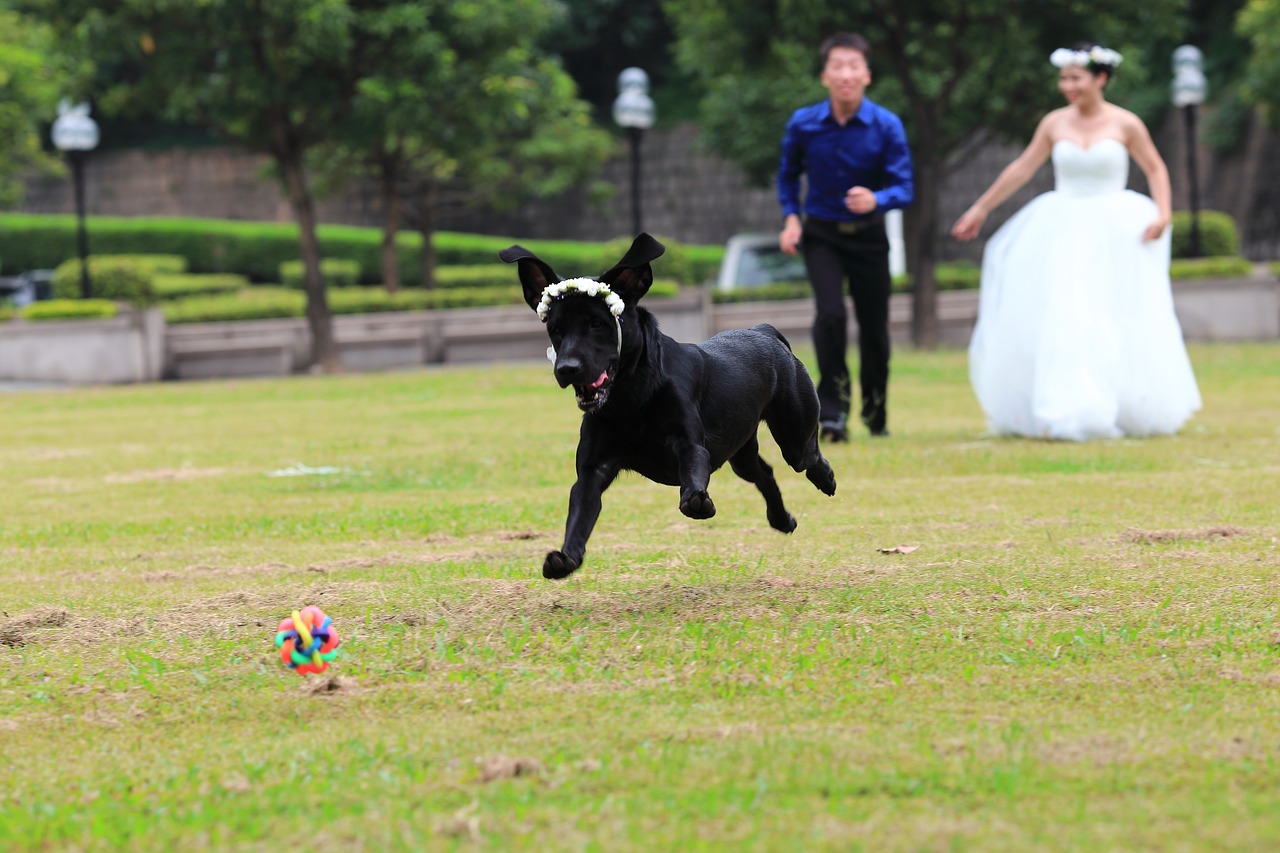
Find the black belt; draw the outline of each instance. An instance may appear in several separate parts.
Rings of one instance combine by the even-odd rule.
[[[878,216],[869,219],[845,221],[835,221],[836,230],[841,234],[846,235],[856,234],[876,226],[882,225],[884,220],[883,216]]]

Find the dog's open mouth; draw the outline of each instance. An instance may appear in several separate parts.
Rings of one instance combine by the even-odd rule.
[[[611,374],[612,366],[602,372],[593,383],[581,385],[575,383],[574,388],[579,408],[586,412],[592,412],[597,410],[607,401],[612,379]]]

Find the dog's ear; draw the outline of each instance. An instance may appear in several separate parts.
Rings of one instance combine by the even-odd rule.
[[[548,265],[527,249],[518,245],[513,245],[497,253],[500,259],[507,263],[518,263],[518,271],[526,303],[535,310],[540,303],[542,294],[546,287],[562,280]]]
[[[646,293],[653,281],[651,262],[665,253],[665,246],[648,234],[643,232],[636,237],[627,253],[615,266],[600,276],[599,280],[606,283],[628,303],[634,304]]]

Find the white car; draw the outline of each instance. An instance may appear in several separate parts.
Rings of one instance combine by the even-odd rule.
[[[778,234],[744,233],[732,236],[727,243],[717,282],[717,289],[727,291],[771,284],[777,282],[805,282],[807,278],[802,256],[785,255],[779,247]],[[896,278],[905,272],[905,245],[903,240],[902,215],[900,209],[886,213],[886,225],[890,246],[890,273]]]

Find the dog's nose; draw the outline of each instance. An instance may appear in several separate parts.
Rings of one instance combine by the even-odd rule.
[[[570,357],[564,357],[557,360],[554,370],[555,375],[561,387],[566,387],[580,377],[583,367],[582,363],[578,358]]]

